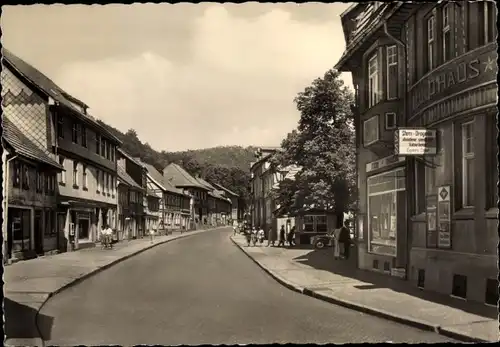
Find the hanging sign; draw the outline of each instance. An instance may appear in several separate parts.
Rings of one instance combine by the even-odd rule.
[[[451,211],[450,200],[451,186],[442,186],[438,188],[438,248],[444,248],[448,249],[451,248]]]
[[[400,128],[395,131],[394,136],[394,143],[395,155],[435,155],[437,152],[437,133],[436,129],[418,129]]]

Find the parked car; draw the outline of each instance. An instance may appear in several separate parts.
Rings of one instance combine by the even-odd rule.
[[[311,244],[317,249],[322,249],[326,247],[330,247],[333,246],[333,237],[327,234],[323,235],[317,235],[312,237],[311,240]]]

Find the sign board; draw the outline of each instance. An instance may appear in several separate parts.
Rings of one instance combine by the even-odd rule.
[[[447,249],[451,248],[451,209],[450,200],[451,186],[442,186],[438,188],[438,238],[437,242],[438,244],[438,248],[443,248]]]
[[[395,131],[394,138],[395,144],[394,142],[395,155],[433,155],[437,154],[437,129],[420,129],[400,128]]]
[[[427,236],[426,241],[426,246],[432,248],[437,247],[437,202],[436,196],[432,195],[427,197],[426,202],[426,232]]]

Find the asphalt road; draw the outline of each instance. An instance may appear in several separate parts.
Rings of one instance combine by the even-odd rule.
[[[290,291],[276,282],[259,268],[229,240],[230,230],[219,230],[200,234],[161,245],[114,266],[66,290],[50,299],[42,309],[41,314],[54,318],[52,327],[44,338],[51,345],[103,345],[114,344],[125,345],[148,344],[155,345],[199,344],[300,343],[409,342],[448,342],[452,340],[430,332],[423,331],[337,306]]]

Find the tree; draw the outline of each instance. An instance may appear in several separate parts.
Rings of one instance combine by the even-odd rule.
[[[294,101],[301,115],[297,129],[288,134],[282,143],[282,151],[273,156],[272,165],[274,169],[282,169],[292,166],[296,166],[300,168],[294,179],[287,179],[282,181],[275,193],[278,204],[291,212],[296,212],[309,207],[323,208],[329,210],[344,211],[351,208],[355,198],[355,137],[353,123],[353,117],[350,106],[353,102],[353,95],[340,79],[338,71],[330,70],[325,73],[324,78],[318,78],[302,92],[298,94]]]

